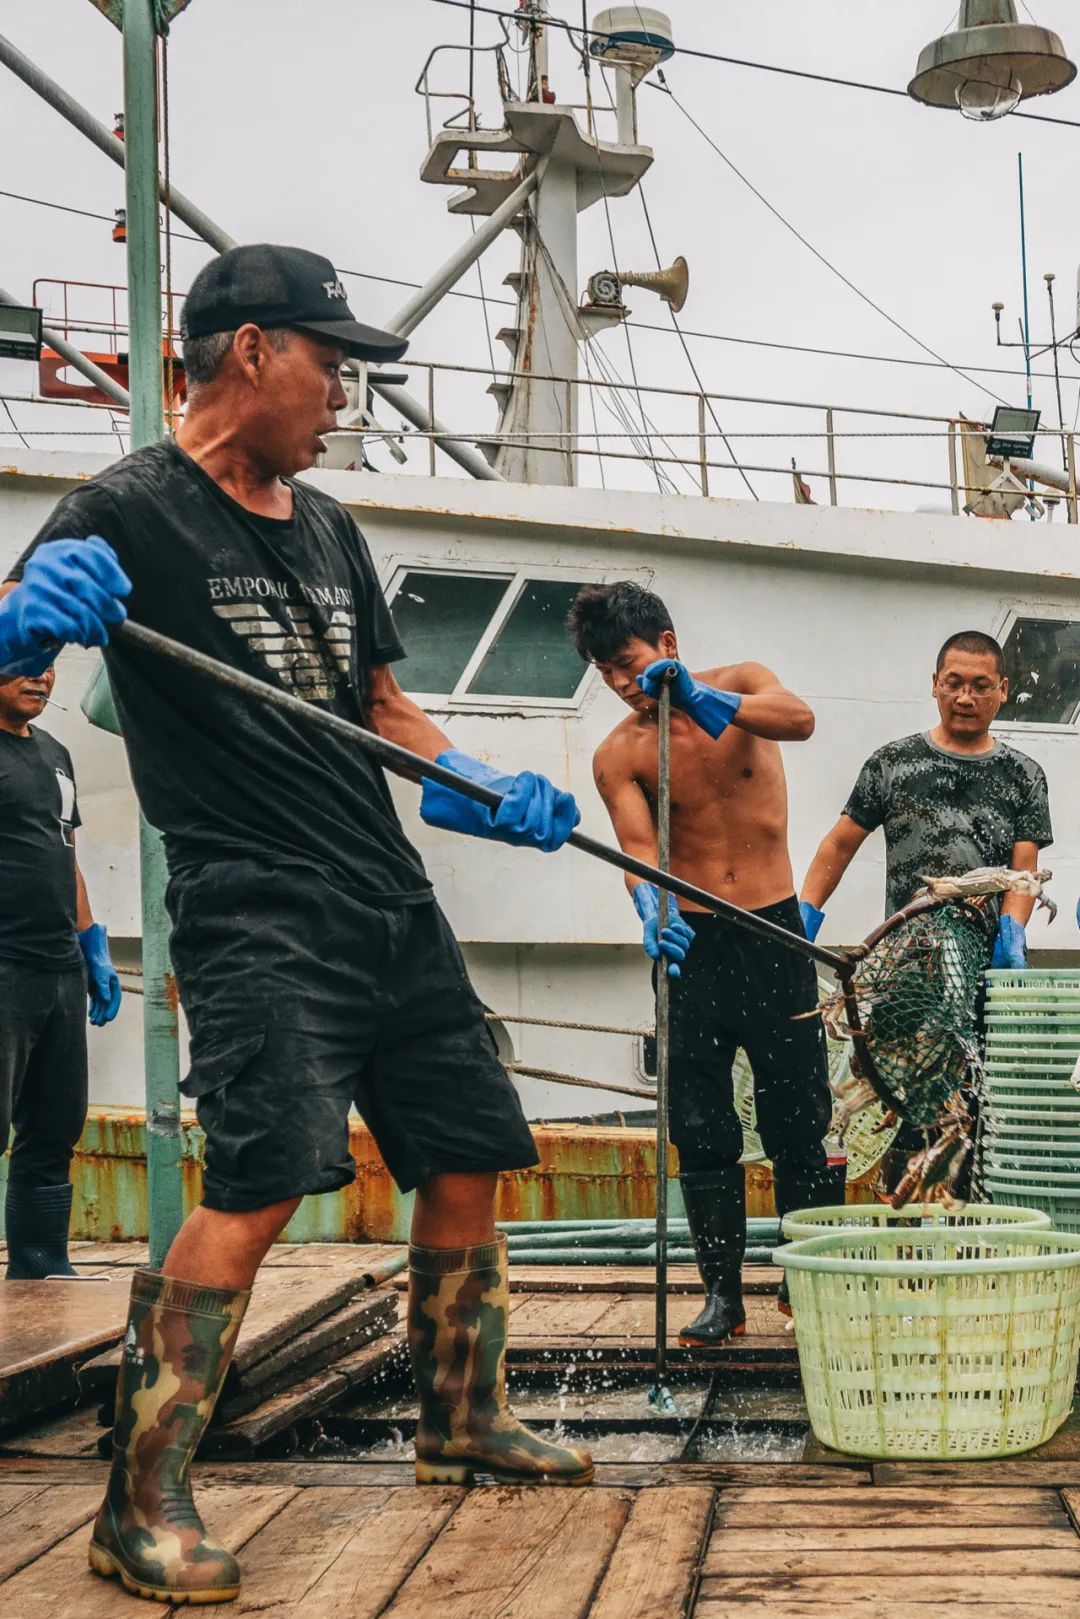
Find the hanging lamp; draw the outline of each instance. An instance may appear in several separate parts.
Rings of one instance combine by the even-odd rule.
[[[1022,100],[1059,91],[1075,79],[1077,71],[1057,34],[1036,24],[1018,22],[1014,0],[963,0],[957,28],[931,43],[921,52],[914,77],[908,87],[909,96],[927,105],[947,108],[958,107],[963,115],[975,121],[991,121],[1012,112]]]

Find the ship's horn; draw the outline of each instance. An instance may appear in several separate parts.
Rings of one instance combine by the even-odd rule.
[[[656,292],[671,308],[676,313],[682,309],[687,296],[689,284],[689,272],[687,262],[684,257],[678,256],[669,268],[646,273],[618,272],[619,284],[637,286]]]

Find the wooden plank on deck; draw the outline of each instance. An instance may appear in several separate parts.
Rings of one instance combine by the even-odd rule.
[[[686,1612],[711,1515],[714,1492],[710,1487],[676,1486],[669,1489],[646,1489],[637,1495],[589,1613],[589,1619],[676,1619]]]
[[[1068,1576],[1011,1575],[976,1576],[965,1572],[956,1563],[949,1575],[906,1572],[911,1562],[895,1561],[886,1580],[878,1573],[850,1570],[850,1559],[847,1571],[827,1576],[795,1576],[764,1572],[725,1579],[708,1577],[703,1580],[694,1619],[716,1619],[717,1611],[748,1613],[747,1604],[761,1604],[769,1619],[774,1619],[776,1604],[797,1602],[815,1606],[819,1619],[833,1619],[842,1603],[860,1606],[867,1619],[879,1619],[887,1601],[896,1616],[909,1614],[921,1604],[927,1606],[927,1619],[932,1619],[932,1612],[953,1619],[953,1604],[984,1605],[982,1619],[991,1619],[991,1609],[1002,1619],[1013,1619],[1020,1604],[1039,1606],[1044,1615],[1075,1617],[1080,1596],[1080,1582]]]
[[[75,1368],[109,1344],[119,1342],[127,1316],[129,1277],[119,1270],[100,1281],[5,1281],[0,1289],[0,1425],[22,1422],[76,1394]]]
[[[262,1530],[248,1547],[244,1561],[244,1580],[239,1602],[205,1607],[206,1619],[240,1619],[244,1615],[265,1615],[269,1619],[375,1619],[452,1517],[467,1493],[461,1488],[433,1487],[420,1490],[415,1487],[382,1491],[312,1489],[304,1492]]]
[[[935,1489],[896,1488],[854,1489],[738,1488],[724,1490],[717,1499],[714,1523],[729,1530],[779,1525],[792,1529],[799,1527],[847,1526],[872,1533],[881,1528],[943,1523],[942,1495]],[[1050,1489],[987,1488],[950,1491],[950,1512],[964,1529],[998,1526],[1009,1529],[1027,1526],[1059,1529],[1067,1527],[1069,1521],[1057,1491]]]
[[[0,1585],[0,1612],[12,1619],[118,1619],[125,1614],[166,1614],[165,1608],[153,1607],[125,1594],[115,1580],[96,1577],[87,1568],[88,1529],[84,1524]],[[199,1493],[199,1505],[211,1535],[233,1551],[240,1551],[247,1541],[294,1498],[295,1490],[280,1488],[231,1486],[205,1489]],[[87,1521],[96,1511],[101,1495],[97,1490],[84,1513]]]
[[[5,1487],[0,1490],[0,1612],[15,1614],[17,1610],[7,1606],[3,1583],[25,1566],[40,1557],[96,1513],[101,1498],[100,1491],[92,1485],[79,1484],[46,1488]]]
[[[387,1619],[497,1619],[584,1619],[626,1520],[633,1497],[627,1492],[576,1489],[495,1487],[471,1492],[384,1612]]]

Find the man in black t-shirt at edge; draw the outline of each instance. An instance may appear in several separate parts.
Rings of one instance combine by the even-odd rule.
[[[865,762],[840,819],[821,843],[805,878],[800,907],[808,937],[815,938],[824,920],[823,908],[865,840],[878,826],[884,829],[886,848],[885,915],[892,915],[910,902],[925,877],[958,874],[984,866],[1037,870],[1041,849],[1053,842],[1045,773],[1033,759],[990,735],[990,729],[1009,693],[1000,643],[982,631],[963,631],[950,637],[939,652],[931,690],[940,714],[937,727],[882,746]],[[989,967],[1023,970],[1027,967],[1026,927],[1035,901],[1009,892],[1001,905]],[[906,1154],[922,1144],[921,1134],[905,1127],[897,1138],[888,1180],[893,1183],[903,1171]]]
[[[533,1139],[420,860],[398,821],[382,770],[356,746],[121,643],[104,654],[138,798],[166,843],[172,960],[191,1034],[191,1067],[181,1089],[195,1101],[205,1140],[203,1199],[175,1240],[160,1272],[136,1272],[118,1387],[113,1471],[90,1541],[91,1568],[160,1600],[230,1600],[240,1589],[236,1559],[210,1541],[191,1503],[188,1466],[219,1394],[258,1265],[306,1193],[332,1192],[354,1181],[346,1115],[355,1101],[399,1187],[418,1191],[412,1234],[408,1337],[421,1402],[415,1447],[418,1482],[466,1483],[479,1471],[505,1482],[588,1483],[594,1470],[587,1452],[535,1437],[508,1410],[503,1382],[508,1305],[505,1243],[492,1224],[497,1171],[536,1163]],[[363,537],[337,501],[292,477],[314,464],[346,398],[339,375],[344,359],[397,360],[405,342],[355,322],[331,262],[305,250],[261,245],[232,249],[199,272],[184,305],[183,331],[189,409],[175,438],[133,453],[64,498],[34,543],[104,536],[131,582],[131,617],[505,793],[496,813],[425,781],[420,814],[428,824],[549,852],[561,846],[580,818],[572,796],[528,771],[512,777],[459,752],[398,686],[389,666],[404,655]]]
[[[0,1154],[5,1150],[14,1127],[5,1205],[8,1280],[24,1280],[75,1275],[66,1251],[73,1191],[68,1176],[73,1150],[85,1123],[87,1104],[87,995],[90,1021],[99,1026],[115,1018],[122,1000],[119,980],[109,957],[106,929],[94,921],[75,851],[75,830],[80,824],[73,767],[67,750],[48,733],[30,724],[42,714],[55,683],[51,666],[36,675],[0,675]]]

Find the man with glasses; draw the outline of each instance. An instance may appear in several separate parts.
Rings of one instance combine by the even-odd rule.
[[[802,887],[801,908],[808,937],[815,938],[824,920],[824,906],[867,837],[881,826],[886,844],[886,916],[906,906],[927,876],[956,874],[988,865],[1031,871],[1038,867],[1040,849],[1053,841],[1046,778],[1036,761],[992,736],[989,731],[1009,693],[1003,654],[995,638],[976,630],[951,635],[939,653],[931,690],[940,716],[937,727],[884,745],[866,760],[840,819],[821,842]],[[1035,901],[1017,894],[1007,894],[1001,907],[991,965],[1021,970],[1027,966],[1025,927]]]
[[[886,844],[886,916],[895,913],[910,901],[926,877],[962,873],[982,866],[1036,870],[1041,849],[1053,841],[1045,773],[1033,759],[990,735],[990,729],[1009,693],[1002,648],[994,638],[980,631],[963,631],[948,638],[938,656],[932,687],[939,714],[937,727],[883,745],[864,763],[841,817],[820,844],[803,885],[800,908],[808,937],[815,938],[824,920],[823,908],[867,837],[881,826]],[[1020,970],[1027,968],[1026,926],[1035,901],[1011,892],[1000,905],[990,967]],[[909,1146],[902,1131],[897,1148]]]

